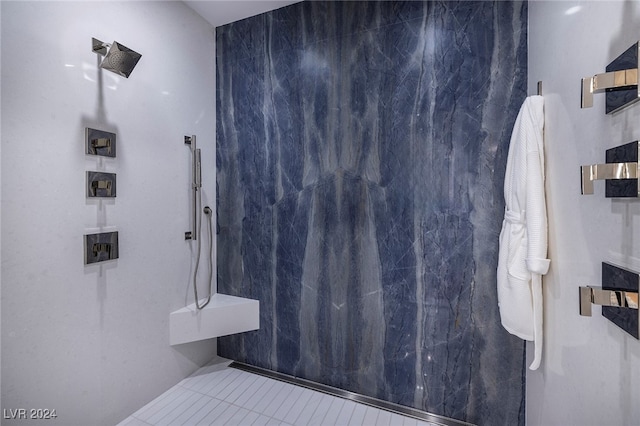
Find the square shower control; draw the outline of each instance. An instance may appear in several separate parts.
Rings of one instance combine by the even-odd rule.
[[[85,128],[85,142],[86,154],[110,157],[116,157],[116,134],[105,131],[89,128]]]
[[[100,197],[116,197],[116,174],[91,171],[87,171],[86,176],[87,188],[87,197],[91,198]]]
[[[118,232],[113,232],[90,234],[84,235],[85,265],[116,259],[119,257]]]

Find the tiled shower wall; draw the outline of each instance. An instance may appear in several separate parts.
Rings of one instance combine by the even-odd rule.
[[[503,213],[503,177],[510,134],[518,110],[527,92],[527,3],[520,2],[322,2],[304,2],[218,28],[217,43],[218,291],[261,300],[261,330],[221,339],[218,351],[223,356],[454,418],[484,424],[524,424],[523,343],[500,327],[496,297],[497,244]]]

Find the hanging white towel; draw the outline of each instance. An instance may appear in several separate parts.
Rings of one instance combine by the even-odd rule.
[[[550,262],[547,258],[547,221],[544,185],[544,152],[543,147],[544,101],[542,96],[530,96],[525,100],[518,114],[510,142],[504,186],[505,206],[505,215],[500,236],[500,242],[497,278],[498,301],[502,325],[508,332],[525,340],[534,341],[535,353],[530,369],[534,370],[539,367],[542,353],[543,325],[542,276],[548,272]]]

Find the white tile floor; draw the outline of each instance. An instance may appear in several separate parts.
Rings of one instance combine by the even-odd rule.
[[[202,368],[145,406],[117,426],[180,425],[359,425],[365,426],[374,425],[394,426],[398,425],[437,426],[433,423],[425,422],[322,393],[251,373],[228,367],[224,364],[216,364]]]

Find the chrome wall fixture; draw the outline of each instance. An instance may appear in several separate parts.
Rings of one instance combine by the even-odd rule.
[[[593,194],[594,190],[593,183],[596,180],[606,180],[605,185],[605,196],[609,198],[617,197],[630,198],[640,197],[640,188],[638,178],[640,175],[640,163],[638,162],[640,146],[639,141],[635,141],[606,150],[605,163],[588,165],[581,166],[581,190],[582,194]]]
[[[184,136],[184,143],[190,147],[192,158],[192,212],[193,216],[192,225],[192,231],[185,232],[185,240],[197,240],[197,228],[200,197],[201,179],[201,152],[196,145],[196,135]]]
[[[87,127],[85,130],[85,154],[111,157],[116,157],[116,134],[114,133]]]
[[[116,197],[116,174],[112,173],[90,171],[86,171],[87,193],[87,198],[106,197]]]
[[[117,259],[119,255],[118,232],[105,232],[84,235],[84,264],[88,265],[109,260]],[[116,133],[85,127],[85,153],[92,156],[116,158]],[[86,172],[86,181],[85,190],[87,199],[116,198],[116,174],[102,171],[90,171]]]
[[[108,232],[84,235],[85,259],[85,265],[111,260],[117,259],[119,256],[118,231],[114,232]]]
[[[640,340],[640,310],[638,309],[640,276],[638,273],[603,262],[602,267],[602,287],[579,287],[579,296],[580,316],[591,316],[593,304],[602,306],[602,315],[636,338]],[[638,71],[640,67],[640,42],[636,42],[606,67],[606,72],[582,79],[581,96],[581,108],[593,107],[593,93],[606,92],[605,114],[609,114],[617,112],[640,100],[640,87],[638,79]],[[606,150],[605,163],[581,166],[581,194],[594,194],[594,180],[605,180],[605,197],[636,198],[640,196],[640,145],[638,140]]]
[[[606,290],[599,288],[588,286],[586,287],[580,287],[580,315],[585,316],[592,316],[592,304],[603,306],[609,306],[633,309],[638,309],[638,292],[631,292],[615,290]]]
[[[115,41],[111,44],[106,43],[95,38],[92,38],[92,51],[105,57],[104,58],[101,63],[100,67],[106,69],[124,77],[128,78],[140,59],[142,55],[123,45]]]
[[[638,309],[638,293],[640,277],[637,273],[603,262],[602,267],[602,288],[588,286],[579,288],[580,316],[592,316],[592,304],[602,305],[602,315],[636,338],[640,339],[639,317],[640,313]]]
[[[581,108],[588,108],[593,106],[593,94],[606,91],[606,114],[614,113],[636,102],[640,99],[640,85],[638,85],[639,54],[640,42],[637,42],[619,56],[606,67],[606,72],[582,79],[582,85]]]
[[[185,232],[185,240],[197,240],[196,258],[193,275],[193,286],[195,301],[195,305],[198,310],[202,309],[210,303],[213,293],[212,289],[213,269],[213,250],[212,211],[210,207],[206,206],[201,209],[202,201],[201,186],[202,188],[201,163],[201,150],[197,148],[196,141],[196,135],[184,136],[184,143],[189,146],[192,156],[192,192],[193,214],[192,231]],[[201,253],[201,240],[197,238],[201,232],[202,222],[202,216],[198,222],[198,214],[201,210],[207,217],[207,221],[209,240],[209,253],[208,258],[209,264],[208,287],[208,296],[204,300],[199,300],[198,296],[197,279],[199,264]]]

